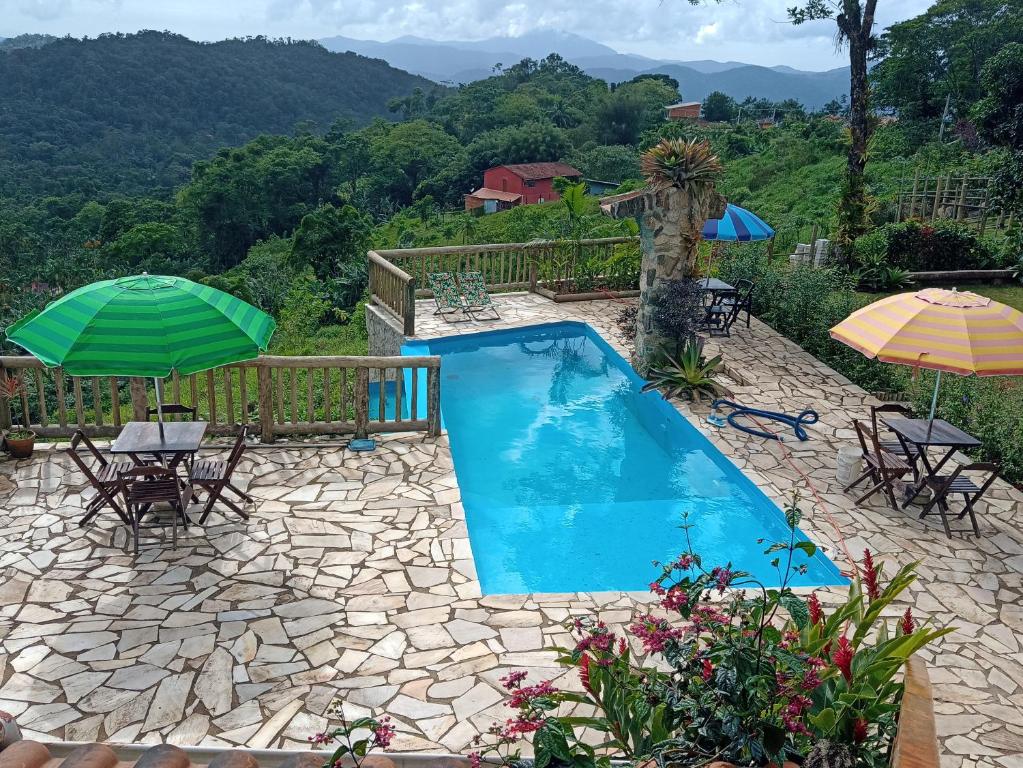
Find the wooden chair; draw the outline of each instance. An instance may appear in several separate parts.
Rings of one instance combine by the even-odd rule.
[[[248,520],[248,514],[230,499],[223,495],[227,489],[245,502],[252,502],[252,498],[231,483],[231,478],[245,450],[248,427],[242,426],[227,461],[205,459],[194,462],[189,475],[189,484],[194,489],[201,488],[207,492],[208,497],[199,522],[204,524],[219,499],[232,511],[244,520]]]
[[[919,517],[922,519],[933,512],[934,506],[938,509],[946,535],[952,539],[948,516],[951,511],[948,502],[951,495],[963,495],[964,507],[956,519],[960,520],[968,515],[976,535],[980,535],[974,507],[998,476],[999,467],[997,463],[977,462],[963,466],[959,466],[948,476],[929,476],[926,481],[933,493],[932,497],[923,508]],[[971,478],[962,473],[971,471],[990,473],[980,486]]]
[[[116,499],[120,491],[118,473],[133,468],[131,462],[110,462],[100,452],[81,429],[74,433],[70,445],[66,452],[96,491],[96,495],[85,507],[86,514],[79,521],[79,526],[86,526],[96,517],[103,508],[109,506],[126,525],[130,525],[130,520]],[[95,461],[94,467],[90,467],[83,459],[78,450],[80,445],[84,445]]]
[[[913,411],[907,406],[897,403],[885,403],[877,406],[871,406],[870,412],[873,431],[879,437],[879,444],[881,448],[895,455],[905,458],[912,468],[914,479],[919,479],[917,463],[920,456],[920,449],[915,445],[905,443],[896,436],[894,440],[881,440],[882,431],[885,427],[878,415],[888,413],[910,418],[914,416]]]
[[[893,483],[911,473],[913,468],[903,458],[883,449],[880,445],[876,434],[866,422],[855,420],[854,424],[861,447],[862,455],[867,469],[843,490],[847,492],[869,477],[873,486],[855,501],[857,505],[862,504],[876,492],[883,491],[891,508],[898,509]]]
[[[142,521],[147,513],[157,514],[153,509],[154,505],[162,503],[170,504],[171,510],[172,534],[172,546],[176,548],[179,520],[187,528],[186,504],[192,495],[191,489],[187,488],[182,492],[176,472],[170,468],[155,466],[139,466],[118,473],[118,479],[121,491],[128,509],[133,538],[134,552],[137,556],[139,549],[140,531],[145,528],[165,527],[159,522],[143,526]]]

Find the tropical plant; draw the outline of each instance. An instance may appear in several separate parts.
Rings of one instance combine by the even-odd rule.
[[[708,142],[704,140],[665,139],[641,155],[641,170],[644,177],[653,188],[658,190],[673,187],[684,189],[694,185],[712,183],[724,168]]]
[[[350,761],[357,768],[361,768],[364,758],[375,748],[387,749],[397,731],[390,721],[390,717],[384,716],[380,718],[362,717],[349,722],[344,712],[343,702],[335,699],[328,709],[327,715],[338,720],[339,724],[335,727],[308,737],[308,741],[313,745],[320,746],[336,743],[337,746],[322,768],[335,768]],[[366,734],[360,739],[359,734]]]
[[[721,356],[716,356],[708,360],[703,357],[703,339],[692,337],[685,342],[680,354],[663,353],[663,357],[651,367],[648,373],[649,382],[642,387],[643,392],[660,389],[664,399],[683,396],[700,401],[704,394],[714,398],[722,389],[714,377],[721,364]]]
[[[23,382],[19,377],[8,374],[0,374],[0,400],[8,405],[18,398],[22,396],[25,391],[25,387]],[[7,432],[5,437],[14,440],[26,440],[36,435],[29,429],[20,427],[11,429]]]
[[[706,311],[703,303],[705,292],[699,281],[692,278],[662,281],[654,293],[652,318],[655,326],[663,335],[675,341],[675,355],[680,354],[684,343],[696,335],[705,317]]]
[[[523,735],[532,733],[536,766],[569,765],[579,768],[610,765],[610,759],[655,760],[657,765],[687,768],[723,761],[750,766],[780,764],[790,759],[816,766],[884,766],[902,693],[899,673],[909,656],[949,631],[919,624],[908,608],[893,628],[882,616],[915,579],[915,563],[902,567],[887,586],[881,586],[881,569],[866,550],[845,597],[828,616],[815,593],[804,599],[792,590],[793,579],[805,573],[817,547],[797,534],[801,515],[797,496],[785,508],[788,536],[764,549],[777,576],[773,586],[727,564],[707,567],[688,539],[689,523],[683,524],[688,544],[685,554],[660,567],[660,574],[650,585],[660,608],[635,617],[628,630],[647,656],[635,656],[627,637],[619,637],[601,621],[580,618],[567,622],[575,647],[558,649],[560,665],[577,670],[583,693],[561,691],[547,681],[525,686],[525,672],[514,672],[503,678],[518,716],[480,740],[470,758],[477,767],[483,760],[513,763],[519,756],[514,742]],[[594,713],[560,716],[554,713],[561,703],[583,705]],[[576,730],[599,733],[603,740],[595,746],[584,745]]]

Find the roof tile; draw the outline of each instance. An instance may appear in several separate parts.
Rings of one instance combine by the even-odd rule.
[[[502,166],[524,179],[531,180],[553,178],[559,176],[569,177],[582,175],[580,171],[567,164],[559,162],[537,162],[539,163],[513,164]]]

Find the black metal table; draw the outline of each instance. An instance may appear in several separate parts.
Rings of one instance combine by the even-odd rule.
[[[184,460],[191,458],[199,449],[206,432],[208,424],[203,421],[164,422],[161,434],[160,423],[132,421],[124,425],[120,434],[110,446],[110,453],[128,455],[138,464],[144,463],[140,457],[144,455],[158,455],[169,468],[174,468]]]
[[[928,478],[935,478],[957,450],[967,450],[981,446],[980,440],[942,419],[920,419],[892,416],[881,419],[898,437],[905,449],[911,444],[919,449],[920,460],[924,470],[917,481],[911,501],[927,483]],[[944,454],[933,466],[928,456],[928,448],[946,449]]]
[[[706,277],[699,280],[702,289],[714,293],[732,291],[736,291],[735,287],[717,278],[710,277]]]

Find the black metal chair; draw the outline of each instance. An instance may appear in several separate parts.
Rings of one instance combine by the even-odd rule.
[[[230,499],[223,495],[225,490],[229,490],[244,502],[252,502],[252,498],[231,483],[231,478],[246,448],[247,426],[242,426],[227,460],[223,461],[203,459],[195,462],[189,473],[189,483],[192,489],[200,488],[207,492],[208,497],[199,522],[204,524],[216,503],[220,500],[232,511],[244,520],[248,520],[248,514]]]
[[[111,462],[104,457],[81,429],[74,433],[70,445],[66,452],[96,491],[96,495],[85,507],[86,514],[79,521],[79,526],[86,526],[96,517],[103,508],[109,506],[127,526],[131,521],[116,500],[120,490],[118,476],[120,472],[131,469],[134,465],[129,462]],[[82,444],[96,461],[92,468],[83,460],[78,449]]]
[[[186,513],[187,501],[191,499],[192,493],[190,488],[181,489],[176,471],[165,467],[155,466],[139,466],[118,473],[119,485],[127,507],[133,537],[134,553],[138,555],[139,549],[140,531],[144,529],[161,528],[165,527],[158,511],[153,508],[158,504],[167,504],[171,507],[172,546],[176,548],[179,521],[187,528],[189,522]],[[152,514],[157,520],[144,526],[142,522],[147,514]]]
[[[746,327],[750,328],[751,322],[752,299],[754,288],[754,283],[747,279],[738,279],[735,285],[735,291],[723,296],[720,304],[731,312],[727,325],[729,329],[742,312],[746,312]]]
[[[976,462],[958,466],[950,475],[928,477],[926,482],[934,494],[924,507],[919,517],[923,519],[937,507],[946,535],[952,539],[952,534],[947,517],[952,511],[948,502],[950,496],[959,495],[963,497],[964,507],[956,519],[961,520],[968,514],[975,534],[979,536],[980,532],[975,513],[975,505],[983,496],[997,477],[999,468],[998,464],[987,462]],[[980,486],[971,478],[962,473],[971,471],[990,473]]]

